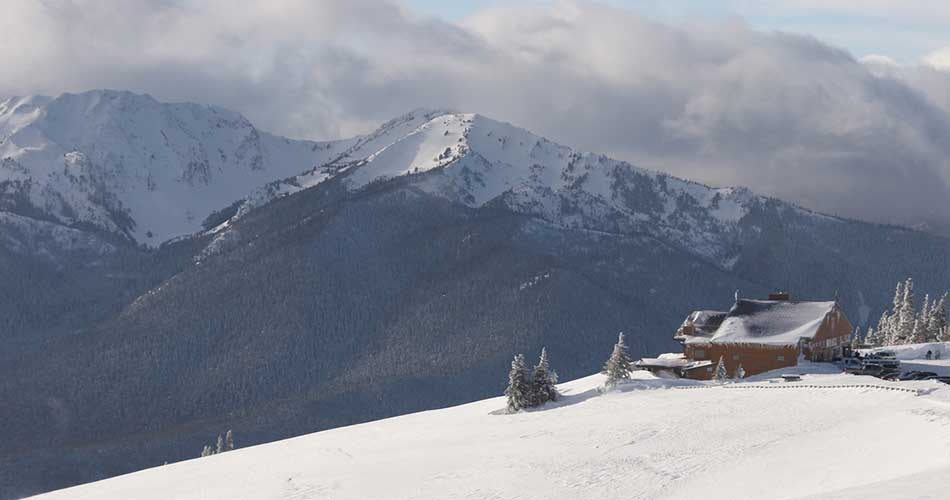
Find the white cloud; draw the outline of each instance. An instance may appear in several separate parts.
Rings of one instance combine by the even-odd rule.
[[[573,146],[602,152],[714,184],[740,184],[826,211],[885,221],[950,225],[950,214],[943,205],[950,196],[950,100],[943,72],[929,67],[882,66],[882,58],[857,62],[851,55],[808,36],[759,32],[737,20],[672,27],[611,7],[571,1],[484,10],[458,24],[422,17],[398,5],[378,0],[250,0],[236,8],[230,1],[128,0],[106,3],[90,0],[7,0],[0,22],[0,94],[49,93],[106,87],[148,92],[160,98],[215,103],[242,111],[263,128],[292,135],[326,138],[363,132],[398,113],[417,106],[450,106],[507,120]]]
[[[923,58],[924,63],[936,69],[950,71],[950,47],[945,47],[928,54]]]

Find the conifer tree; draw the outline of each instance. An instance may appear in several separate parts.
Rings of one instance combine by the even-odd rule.
[[[205,445],[202,450],[201,455],[201,457],[206,457],[212,455],[213,453],[212,449],[209,445]]]
[[[720,356],[719,360],[716,367],[715,376],[716,381],[720,383],[725,383],[728,379],[727,370],[722,356]]]
[[[882,315],[874,332],[873,340],[866,340],[866,342],[876,347],[885,346],[892,336],[892,330],[891,326],[892,322],[891,317],[886,310]],[[871,338],[871,333],[870,330],[866,339]]]
[[[899,331],[899,325],[902,314],[902,308],[904,303],[905,293],[904,282],[898,281],[892,301],[892,308],[889,314],[886,310],[882,315],[877,326],[877,337],[875,337],[875,342],[867,342],[876,346],[893,345],[898,343]]]
[[[631,366],[631,361],[626,351],[626,346],[624,340],[624,336],[621,331],[618,336],[618,340],[614,347],[611,355],[606,363],[602,372],[608,377],[604,386],[608,389],[613,387],[622,380],[626,380],[630,378]]]
[[[931,309],[928,321],[928,329],[929,333],[932,337],[933,341],[940,341],[944,340],[945,332],[947,325],[947,294],[945,293],[940,300],[936,302]]]
[[[920,338],[914,340],[917,342],[926,342],[929,335],[929,327],[931,311],[932,306],[930,302],[929,294],[925,294],[924,300],[917,318],[919,325],[915,325],[919,330]]]
[[[514,357],[509,374],[509,384],[505,391],[507,398],[507,409],[509,413],[513,413],[525,408],[531,406],[531,388],[523,355],[519,354]]]
[[[904,299],[905,292],[903,283],[899,281],[896,286],[895,293],[892,303],[892,310],[895,315],[899,316],[900,314]]]
[[[927,334],[925,327],[925,323],[922,319],[918,319],[914,321],[912,332],[909,343],[922,343],[926,341]]]
[[[532,400],[533,405],[540,405],[548,401],[555,401],[559,395],[556,386],[557,378],[556,373],[550,369],[546,348],[542,348],[538,364],[534,366],[533,372],[531,380],[532,386]]]
[[[896,338],[897,343],[908,343],[912,342],[914,330],[914,324],[917,318],[913,280],[912,278],[908,278],[904,285],[904,292],[899,314]]]
[[[861,342],[860,331],[859,327],[855,327],[854,331],[852,333],[850,341],[850,347],[852,350],[857,349]]]
[[[217,438],[217,442],[216,446],[215,453],[223,453],[225,450],[225,445],[223,437],[219,434]]]
[[[225,439],[225,447],[226,451],[230,451],[234,449],[234,445],[233,436],[232,430],[229,429],[226,434]]]

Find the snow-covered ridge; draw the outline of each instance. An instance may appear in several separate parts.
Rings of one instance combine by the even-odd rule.
[[[294,175],[339,155],[351,143],[294,141],[259,131],[242,115],[220,108],[189,103],[163,104],[148,96],[102,89],[79,94],[63,94],[56,97],[34,96],[8,99],[0,103],[0,209],[23,212],[38,211],[66,225],[83,223],[124,235],[139,243],[157,244],[174,237],[198,231],[205,216],[228,205],[268,182]]]
[[[713,188],[638,167],[597,154],[580,152],[518,128],[477,114],[421,110],[402,116],[359,141],[344,155],[304,174],[269,186],[250,198],[245,208],[261,205],[272,198],[311,187],[337,175],[344,175],[346,185],[355,191],[375,181],[415,174],[414,184],[428,192],[477,208],[497,201],[514,210],[535,215],[565,227],[619,233],[647,233],[673,242],[726,268],[735,263],[736,251],[732,243],[739,221],[748,213],[752,202],[764,200],[741,188]]]
[[[0,209],[30,216],[37,212],[64,225],[86,225],[126,236],[133,241],[153,245],[206,229],[202,223],[211,214],[239,202],[231,220],[215,221],[217,238],[205,254],[214,253],[240,238],[228,233],[232,223],[254,208],[338,176],[354,191],[375,181],[410,175],[418,188],[474,208],[494,202],[564,227],[623,234],[651,234],[728,269],[739,258],[735,243],[740,223],[755,203],[765,200],[742,188],[712,188],[595,154],[577,151],[521,129],[483,116],[447,110],[416,110],[388,121],[371,134],[341,141],[321,142],[287,140],[258,130],[242,115],[209,105],[160,103],[149,96],[113,91],[93,91],[80,94],[10,98],[0,104]],[[789,204],[788,209],[807,213]]]

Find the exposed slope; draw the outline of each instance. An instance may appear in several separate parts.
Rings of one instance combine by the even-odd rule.
[[[606,396],[595,392],[603,378],[594,376],[560,385],[564,400],[532,412],[510,415],[498,414],[505,401],[500,398],[348,427],[160,467],[39,497],[45,499],[194,499],[235,497],[281,499],[428,499],[463,498],[530,499],[568,498],[606,500],[699,498],[714,499],[792,499],[796,498],[897,499],[943,498],[950,489],[950,435],[945,430],[950,421],[950,389],[934,381],[890,385],[913,386],[928,392],[926,396],[864,387],[819,387],[866,384],[889,385],[876,379],[846,375],[810,375],[797,387],[778,390],[767,383],[744,383],[728,388],[671,390],[672,383],[638,372],[639,379]]]
[[[77,94],[64,94],[54,98],[39,96],[9,99],[0,103],[0,208],[32,216],[46,217],[67,225],[84,224],[152,245],[199,230],[205,217],[241,198],[263,184],[301,172],[341,154],[353,141],[320,143],[288,140],[259,131],[240,114],[212,106],[160,103],[146,95],[101,90]]]

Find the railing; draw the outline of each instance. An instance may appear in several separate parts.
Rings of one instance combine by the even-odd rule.
[[[795,382],[784,382],[780,383],[760,384],[762,383],[738,383],[718,385],[673,386],[676,389],[706,389],[713,388],[736,389],[775,389],[798,388],[825,389],[876,389],[911,393],[915,396],[919,396],[921,392],[919,389],[915,389],[874,384],[831,384],[827,385],[817,384],[803,384]]]

